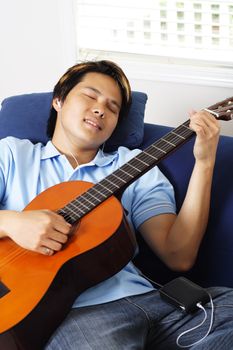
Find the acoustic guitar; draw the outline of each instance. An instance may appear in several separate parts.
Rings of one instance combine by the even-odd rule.
[[[24,210],[49,209],[55,211],[72,224],[72,230],[68,242],[63,249],[52,256],[46,256],[21,248],[9,238],[3,238],[0,242],[0,349],[5,350],[17,349],[30,350],[42,350],[49,338],[66,316],[71,308],[74,301],[80,293],[117,273],[133,258],[136,246],[135,236],[131,232],[124,215],[124,211],[117,197],[124,189],[193,136],[194,132],[189,127],[189,119],[187,121],[158,140],[118,169],[95,185],[86,182],[76,181],[65,182],[54,186],[39,194]],[[206,109],[218,119],[229,120],[233,118],[233,96]],[[14,346],[5,347],[6,339],[11,339]]]

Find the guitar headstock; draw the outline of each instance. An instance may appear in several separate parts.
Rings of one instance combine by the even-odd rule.
[[[216,119],[220,120],[224,120],[227,121],[233,119],[233,96],[229,98],[228,98],[209,107],[205,109],[207,111],[214,115]]]

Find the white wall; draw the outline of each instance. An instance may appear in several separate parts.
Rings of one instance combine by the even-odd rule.
[[[0,41],[1,45],[0,64],[0,101],[8,96],[17,94],[52,90],[54,85],[67,68],[75,63],[75,36],[72,24],[72,0],[0,0]],[[154,81],[146,78],[137,79],[123,67],[128,75],[133,89],[146,92],[149,97],[146,112],[146,121],[153,123],[176,126],[187,120],[187,111],[192,108],[197,109],[206,107],[220,100],[233,95],[233,87],[220,87],[204,85],[177,83],[159,80]],[[222,133],[233,136],[233,121],[223,125]],[[69,21],[68,25],[64,26],[64,21]]]
[[[71,65],[75,63],[74,54],[74,49],[67,50],[66,43],[73,40],[74,35],[67,32],[64,33],[62,22],[63,18],[70,9],[70,0],[0,0],[0,41],[1,45],[0,64],[0,101],[7,96],[21,93],[47,91],[51,90],[62,73]],[[65,34],[70,39],[65,41]]]

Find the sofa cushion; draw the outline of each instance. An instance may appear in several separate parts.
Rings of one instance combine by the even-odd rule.
[[[44,93],[36,93],[19,95],[6,98],[2,103],[2,107],[0,111],[0,139],[9,136],[17,137],[21,139],[25,138],[30,140],[35,143],[38,142],[46,143],[48,139],[46,132],[47,122],[49,115],[52,98],[52,92],[46,92]],[[120,122],[108,142],[106,141],[105,150],[115,150],[120,144],[129,148],[135,148],[139,146],[143,140],[144,130],[144,115],[147,96],[145,93],[133,91],[132,94],[132,104],[129,115],[124,121]]]

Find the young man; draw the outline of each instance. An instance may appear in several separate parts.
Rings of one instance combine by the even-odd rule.
[[[51,139],[46,146],[40,144],[34,145],[29,142],[10,138],[0,141],[0,199],[1,203],[0,220],[0,237],[8,236],[21,247],[46,255],[52,255],[59,251],[67,241],[71,226],[62,216],[48,210],[21,211],[35,196],[48,187],[64,181],[81,180],[97,183],[137,154],[138,150],[130,151],[122,146],[114,153],[104,153],[101,147],[113,132],[120,118],[125,118],[131,102],[131,94],[129,82],[120,68],[111,61],[79,63],[68,70],[54,88],[54,95],[48,129]],[[190,316],[183,314],[161,300],[158,292],[137,270],[130,261],[127,266],[114,276],[83,292],[76,300],[68,316],[52,336],[45,350],[72,349],[106,349],[110,350],[137,349],[177,349],[176,339],[182,332],[195,326],[203,320],[202,310]],[[206,226],[208,218],[212,177],[219,135],[219,123],[208,112],[202,111],[190,115],[190,127],[197,133],[194,148],[195,164],[185,199],[180,212],[176,216],[173,188],[156,166],[127,188],[122,197],[122,203],[127,211],[130,224],[140,232],[153,250],[171,269],[183,271],[188,270],[194,263]],[[231,309],[223,308],[216,308],[214,321],[211,332],[201,343],[197,341],[206,334],[209,323],[207,322],[195,332],[190,332],[182,344],[195,344],[195,349],[230,349],[233,342],[233,319]],[[210,291],[215,305],[233,304],[233,293],[230,289],[217,288]],[[30,171],[30,177],[23,175]],[[17,204],[14,196],[17,190]]]

